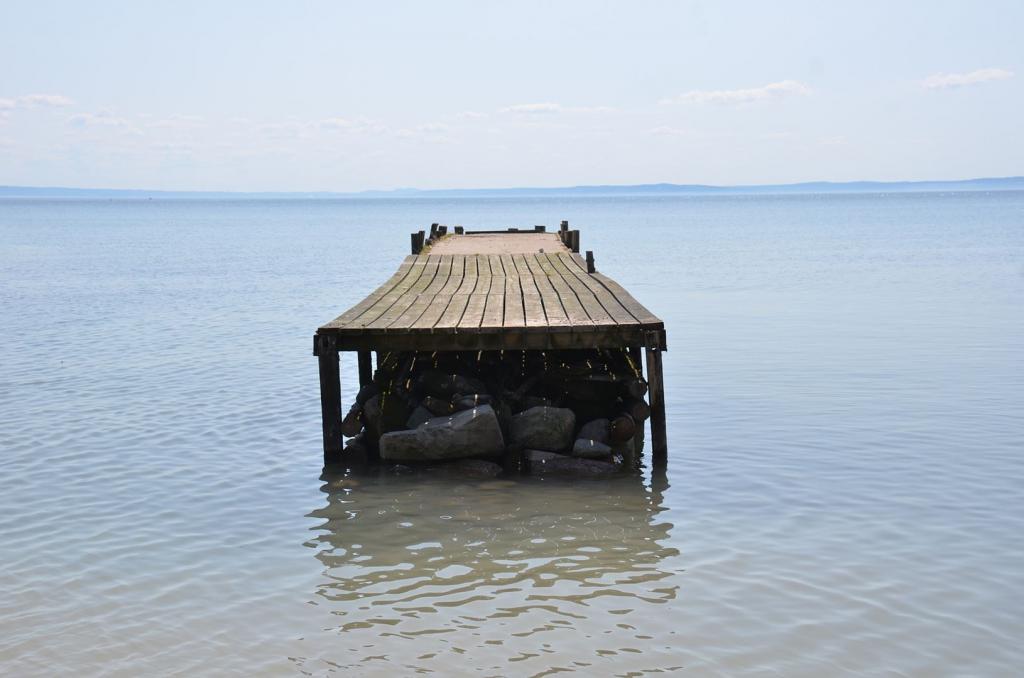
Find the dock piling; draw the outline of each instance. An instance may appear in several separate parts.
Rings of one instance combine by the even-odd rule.
[[[360,387],[367,386],[372,380],[373,370],[370,351],[358,351],[358,363],[359,383]]]
[[[646,362],[651,414],[650,420],[652,440],[652,465],[656,468],[663,468],[667,462],[667,440],[665,414],[664,387],[661,347],[648,341],[646,348]]]
[[[322,413],[324,464],[329,465],[340,462],[342,451],[342,439],[341,428],[342,412],[340,390],[339,354],[336,337],[329,335],[317,335],[317,354],[319,362],[319,371]]]

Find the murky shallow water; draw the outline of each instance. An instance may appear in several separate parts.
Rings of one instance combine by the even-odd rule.
[[[1024,195],[815,196],[654,199],[310,202],[0,202],[0,668],[9,675],[197,673],[391,675],[535,675],[568,669],[588,676],[675,672],[697,675],[1016,675],[1024,658],[1017,639],[1024,636],[1024,312]],[[668,473],[602,481],[478,480],[444,476],[320,477],[319,411],[311,331],[390,273],[407,247],[407,232],[432,221],[497,226],[556,222],[563,217],[579,226],[598,263],[667,321],[670,349],[665,358],[670,450]],[[356,365],[344,363],[346,401],[350,403]]]

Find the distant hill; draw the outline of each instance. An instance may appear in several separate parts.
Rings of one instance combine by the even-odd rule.
[[[885,182],[871,181],[841,182],[806,182],[802,183],[732,186],[688,184],[597,185],[593,186],[451,189],[422,190],[418,189],[373,190],[353,193],[337,192],[251,192],[173,191],[127,189],[92,189],[76,188],[0,186],[0,198],[158,199],[329,199],[509,197],[701,195],[863,193],[958,191],[995,191],[1024,190],[1024,176],[1000,178],[982,178],[962,180]]]

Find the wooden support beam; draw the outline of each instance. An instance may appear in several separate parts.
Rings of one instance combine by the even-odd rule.
[[[651,411],[652,465],[656,468],[663,468],[667,462],[667,442],[664,395],[664,386],[661,349],[656,346],[647,345],[646,350],[647,376]]]
[[[340,390],[339,354],[337,346],[337,337],[329,335],[319,335],[317,350],[319,369],[322,415],[324,461],[325,466],[340,462],[342,452],[342,439],[341,428],[342,414]]]
[[[645,437],[645,421],[637,421],[636,431],[633,440],[633,446],[634,464],[638,466],[642,457]],[[643,372],[642,351],[641,346],[630,346],[627,350],[631,365],[636,377],[642,377]]]
[[[359,384],[362,387],[370,383],[373,378],[373,371],[371,359],[371,352],[367,350],[358,352],[358,362]]]

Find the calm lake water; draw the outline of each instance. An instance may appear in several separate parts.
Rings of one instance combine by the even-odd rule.
[[[285,674],[527,676],[569,671],[591,676],[678,672],[693,675],[1019,675],[1024,654],[1024,193],[629,198],[315,201],[0,201],[0,674],[19,675]],[[670,451],[668,473],[603,481],[473,480],[439,477],[321,478],[319,401],[312,332],[387,278],[408,250],[408,233],[436,222],[480,227],[554,225],[569,218],[598,264],[667,322],[665,372]],[[344,358],[345,402],[353,397],[355,360]]]

